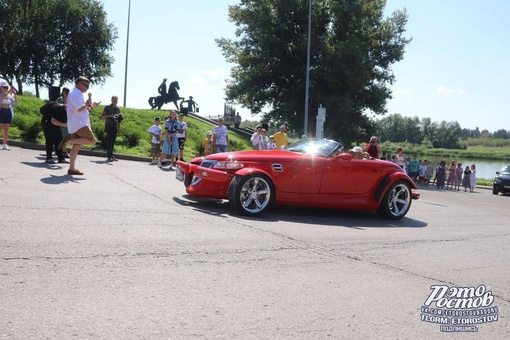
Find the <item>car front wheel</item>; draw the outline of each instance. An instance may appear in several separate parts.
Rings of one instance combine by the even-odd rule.
[[[247,176],[235,176],[231,182],[229,187],[228,194],[229,203],[236,211],[244,215],[254,216],[258,216],[271,207],[275,198],[275,191],[273,183],[268,176],[261,174],[254,174]]]
[[[497,189],[493,188],[493,191],[492,191],[494,195],[498,195],[499,193],[499,191]]]
[[[388,190],[384,196],[379,208],[377,212],[383,217],[387,219],[396,220],[400,219],[406,215],[409,210],[412,200],[410,184],[403,180],[399,180],[393,184]]]

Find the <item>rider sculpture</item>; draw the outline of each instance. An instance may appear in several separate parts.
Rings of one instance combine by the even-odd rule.
[[[174,81],[169,85],[168,92],[166,90],[166,77],[158,88],[158,92],[160,95],[156,97],[150,97],[148,101],[152,109],[156,109],[160,110],[163,105],[168,103],[173,102],[177,110],[179,110],[179,107],[177,103],[178,100],[184,100],[184,97],[179,97],[177,90],[180,90],[180,87],[178,81]]]

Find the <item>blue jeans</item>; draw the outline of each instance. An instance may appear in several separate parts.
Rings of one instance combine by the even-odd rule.
[[[220,145],[216,144],[216,153],[225,152],[227,151],[227,145]]]

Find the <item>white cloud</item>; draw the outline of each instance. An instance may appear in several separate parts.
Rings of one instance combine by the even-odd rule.
[[[218,91],[218,90],[222,91],[225,86],[225,80],[227,77],[227,73],[225,69],[221,68],[217,68],[215,69],[202,69],[196,74],[191,77],[191,81],[199,93],[206,94],[212,94]]]
[[[463,89],[450,89],[444,86],[441,86],[436,89],[436,93],[440,95],[467,95],[467,92]]]

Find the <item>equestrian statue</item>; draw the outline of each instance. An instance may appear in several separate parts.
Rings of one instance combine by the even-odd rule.
[[[178,81],[174,81],[170,83],[167,93],[166,88],[166,77],[158,88],[159,95],[155,97],[150,97],[148,102],[152,109],[156,109],[160,110],[163,105],[168,103],[173,102],[177,110],[179,110],[179,107],[177,103],[178,100],[184,100],[184,98],[179,96],[177,90],[180,90],[180,87]]]

